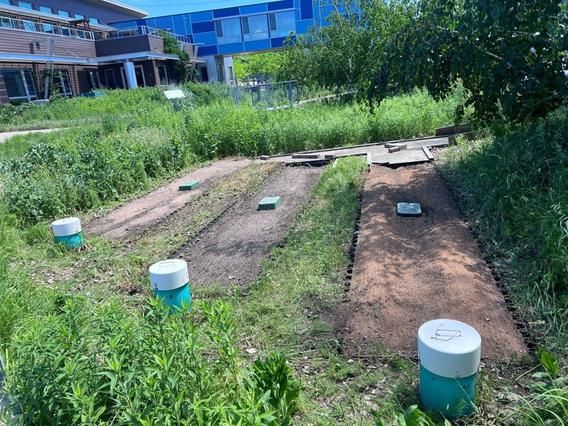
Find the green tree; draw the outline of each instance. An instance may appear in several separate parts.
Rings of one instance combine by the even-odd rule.
[[[174,62],[172,61],[168,62],[168,70],[171,77],[178,83],[184,83],[190,81],[197,81],[197,73],[195,68],[191,63],[189,54],[182,47],[182,46],[175,36],[166,31],[160,31],[159,35],[164,40],[164,53],[178,56],[179,60]]]
[[[257,76],[261,76],[269,79],[278,80],[282,80],[282,76],[285,71],[285,51],[276,51],[258,54],[246,55],[241,55],[234,58],[235,74],[238,79],[242,79]]]
[[[292,78],[328,87],[354,87],[372,106],[388,96],[411,90],[417,87],[426,87],[432,95],[438,98],[447,95],[457,82],[463,85],[478,118],[487,121],[502,119],[518,122],[543,116],[565,102],[568,97],[568,36],[568,6],[556,0],[361,0],[357,2],[337,0],[335,6],[336,10],[329,19],[331,26],[313,30],[306,36],[299,38],[287,53],[285,64]]]

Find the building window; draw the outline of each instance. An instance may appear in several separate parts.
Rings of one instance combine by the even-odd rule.
[[[40,5],[39,7],[39,11],[49,14],[53,14],[53,9],[51,7],[45,6]]]
[[[23,30],[31,32],[37,32],[36,22],[31,21],[27,20],[23,20],[21,21],[23,29]]]
[[[85,16],[81,14],[75,14],[75,19],[78,20],[84,20],[85,18]]]
[[[31,70],[16,70],[12,71],[4,71],[3,75],[9,98],[12,101],[21,101],[23,100],[30,101],[37,98],[37,94],[34,79]]]
[[[98,18],[92,17],[90,18],[89,19],[89,23],[94,24],[100,24],[100,22]]]
[[[287,12],[271,13],[269,16],[270,29],[271,37],[287,37],[291,33],[295,33],[296,29],[295,22],[295,11],[285,11]]]
[[[219,82],[223,82],[225,80],[224,75],[224,73],[223,64],[219,63],[217,63],[217,78]]]
[[[69,70],[55,70],[53,76],[53,82],[55,90],[58,90],[62,96],[67,97],[73,96],[69,75]]]
[[[14,28],[13,22],[10,18],[2,16],[0,16],[0,27],[7,28]]]
[[[162,85],[168,85],[170,84],[169,77],[167,69],[167,66],[164,64],[159,64],[158,67],[159,78]]]
[[[105,69],[104,73],[106,82],[106,85],[107,89],[116,89],[117,87],[116,81],[113,69]]]
[[[232,18],[224,20],[215,22],[215,26],[217,35],[218,43],[223,44],[238,42],[242,42],[241,23],[241,18]]]
[[[0,0],[0,4],[4,4],[11,5],[11,4],[10,0]]]
[[[135,68],[135,73],[138,87],[145,87],[146,85],[144,70],[142,65],[136,65]]]
[[[68,11],[62,10],[58,10],[58,15],[65,18],[69,18],[70,17],[70,13]]]
[[[20,8],[29,9],[33,9],[33,6],[31,2],[24,1],[20,1],[19,0],[18,5]]]
[[[267,19],[267,15],[259,15],[255,16],[242,17],[242,21],[243,35],[245,41],[263,39],[269,38],[269,32]]]
[[[55,33],[55,29],[53,25],[51,24],[44,23],[40,25],[44,26],[43,27],[43,32],[50,34],[54,34]]]
[[[234,71],[233,66],[228,66],[229,78],[229,82],[231,83],[235,82]]]

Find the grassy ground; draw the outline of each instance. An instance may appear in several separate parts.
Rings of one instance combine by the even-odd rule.
[[[507,131],[500,136],[471,141],[461,140],[458,146],[443,152],[439,169],[454,190],[464,213],[468,218],[484,247],[487,257],[502,279],[521,318],[526,320],[538,349],[549,351],[553,358],[545,355],[540,358],[548,368],[548,374],[526,374],[533,382],[516,381],[517,389],[509,388],[510,398],[520,400],[529,395],[515,420],[527,424],[563,424],[568,418],[568,268],[568,176],[566,172],[568,138],[568,111],[564,108],[535,123]],[[537,383],[544,377],[546,383]]]
[[[217,357],[208,351],[217,350],[224,356],[217,360],[219,370],[202,371],[210,382],[208,400],[198,401],[193,397],[184,399],[183,394],[194,395],[196,387],[204,384],[189,381],[175,384],[178,393],[172,402],[191,407],[177,413],[195,421],[200,403],[209,410],[204,419],[217,419],[220,411],[239,411],[220,396],[214,387],[233,376],[240,383],[249,380],[254,363],[246,350],[254,345],[262,356],[278,367],[277,359],[268,354],[280,348],[292,356],[295,351],[281,339],[293,336],[306,321],[305,305],[322,289],[322,278],[329,276],[326,293],[334,298],[341,294],[341,284],[333,280],[343,267],[354,216],[357,211],[357,196],[365,163],[353,159],[328,170],[317,189],[313,207],[304,213],[289,237],[289,246],[277,252],[261,280],[251,286],[246,298],[239,289],[194,289],[195,300],[214,304],[197,304],[193,316],[186,316],[182,328],[180,320],[168,320],[154,307],[141,318],[139,309],[148,297],[146,267],[157,257],[166,256],[214,217],[204,218],[202,213],[209,213],[209,204],[205,198],[236,197],[260,184],[272,166],[252,166],[195,201],[197,210],[188,216],[182,234],[171,228],[141,240],[134,246],[125,247],[97,239],[91,241],[89,250],[70,254],[52,246],[46,225],[19,230],[8,222],[4,224],[10,243],[3,246],[10,260],[10,274],[0,287],[6,295],[12,294],[10,309],[10,315],[6,312],[3,331],[8,373],[7,387],[29,418],[37,423],[54,422],[80,422],[81,418],[96,418],[109,422],[117,409],[122,411],[116,423],[147,417],[157,424],[164,420],[163,405],[157,403],[143,410],[141,403],[165,391],[164,384],[137,383],[137,388],[145,388],[147,393],[138,393],[135,401],[129,400],[134,390],[114,389],[113,378],[122,387],[130,386],[119,373],[117,365],[127,357],[141,363],[122,373],[145,377],[148,373],[158,382],[165,379],[166,366],[154,365],[138,352],[150,350],[156,358],[166,352],[175,358],[181,378],[195,370],[191,360],[180,359],[179,347],[170,342],[176,335],[184,345],[203,334],[209,338],[205,343],[192,343],[192,350],[212,362]],[[300,262],[292,279],[297,283],[310,267],[316,265],[319,277],[308,277],[317,287],[292,286],[283,273],[299,249],[306,255],[297,257]],[[219,321],[232,324],[230,335],[212,336],[209,327]],[[149,336],[145,321],[154,327],[157,323],[166,330],[167,342]],[[235,402],[249,396],[247,386],[235,385]],[[283,321],[280,314],[284,305],[296,319],[295,323]],[[255,413],[255,400],[240,407],[247,416]],[[282,290],[270,309],[267,300],[278,286]],[[265,326],[251,330],[250,315]],[[124,288],[125,282],[137,290],[132,297]],[[49,397],[42,396],[46,380],[50,383]],[[304,235],[305,226],[312,228],[307,239]],[[278,276],[284,281],[272,282],[271,276]],[[290,392],[294,392],[294,381],[290,377]],[[141,334],[131,343],[132,333]],[[288,296],[296,299],[298,303],[290,303]],[[285,409],[281,407],[279,416],[285,416]],[[283,424],[269,420],[264,424]],[[125,301],[133,310],[124,307]]]
[[[143,419],[166,423],[166,404],[191,407],[173,413],[196,422],[196,404],[207,411],[203,418],[215,422],[220,411],[239,411],[220,395],[222,380],[245,382],[256,359],[269,359],[274,350],[285,355],[292,370],[288,374],[291,394],[298,378],[301,391],[298,403],[287,406],[296,424],[338,425],[342,424],[375,425],[379,420],[392,424],[409,405],[417,404],[417,362],[395,356],[379,348],[371,359],[346,359],[341,353],[341,345],[333,331],[331,313],[343,297],[348,256],[366,165],[361,159],[346,159],[325,171],[308,208],[303,211],[287,234],[284,247],[275,249],[270,260],[266,260],[261,277],[247,288],[192,288],[196,307],[193,314],[171,322],[148,308],[147,266],[158,257],[171,253],[215,217],[215,206],[223,206],[223,199],[238,197],[260,185],[272,166],[252,166],[220,184],[209,194],[200,196],[182,216],[185,223],[176,227],[176,220],[128,247],[93,238],[88,251],[69,253],[53,248],[46,225],[38,225],[23,232],[5,224],[12,244],[10,282],[17,278],[19,286],[0,285],[12,310],[3,332],[10,374],[7,387],[19,398],[26,413],[33,413],[38,424],[53,421],[54,407],[61,409],[59,421],[81,423],[79,416],[94,416],[100,411],[100,421],[110,422],[116,412],[115,424]],[[482,376],[479,417],[471,422],[506,424],[535,424],[527,419],[536,411],[513,397],[530,398],[532,366],[503,366]],[[189,397],[201,383],[187,379],[196,371],[190,360],[181,355],[182,347],[172,344],[174,337],[190,347],[201,363],[217,362],[215,370],[202,369],[203,378],[213,383],[197,399]],[[186,381],[166,386],[167,366],[156,366],[139,352],[147,351],[154,356],[169,355],[181,371],[174,379]],[[211,337],[209,327],[218,326],[220,320],[229,327],[229,335]],[[163,327],[167,342],[154,338],[144,324]],[[174,388],[177,397],[147,406],[149,398],[166,394]],[[230,392],[235,401],[242,401],[251,389],[237,386]],[[149,381],[130,384],[129,375],[154,378]],[[43,397],[45,383],[62,388]],[[250,415],[255,404],[242,404],[241,411]],[[126,359],[135,358],[141,365],[125,367]],[[112,388],[113,378],[122,387],[121,391]],[[94,359],[89,358],[94,348],[100,354]],[[34,296],[22,300],[20,292]]]
[[[227,156],[273,154],[432,134],[435,127],[451,123],[453,111],[461,99],[459,94],[444,101],[435,101],[422,91],[384,102],[384,109],[373,115],[356,104],[313,105],[305,108],[271,112],[246,106],[236,107],[227,102],[216,102],[175,111],[171,105],[155,99],[160,93],[149,91],[116,93],[100,99],[63,100],[45,109],[55,116],[60,107],[87,102],[78,111],[94,102],[104,102],[108,110],[118,108],[119,98],[124,97],[124,111],[135,107],[136,115],[118,118],[112,114],[105,115],[101,123],[49,134],[33,135],[0,145],[0,169],[3,186],[3,199],[22,221],[29,224],[59,216],[93,209],[148,186],[152,181],[164,179],[181,170],[204,161]]]
[[[343,160],[325,171],[309,206],[292,225],[285,242],[265,264],[260,279],[245,288],[193,288],[196,305],[192,314],[169,315],[150,301],[146,270],[149,264],[172,253],[218,215],[229,201],[259,187],[273,166],[254,166],[243,170],[192,201],[180,215],[129,246],[93,238],[87,250],[71,254],[53,245],[47,221],[56,214],[75,213],[89,216],[219,155],[268,153],[365,141],[375,137],[415,135],[436,125],[448,124],[452,104],[431,102],[422,92],[385,103],[383,115],[369,116],[355,105],[334,105],[272,113],[207,104],[177,113],[170,108],[150,109],[128,119],[107,118],[98,124],[56,135],[41,135],[30,141],[23,157],[18,144],[7,143],[4,148],[0,221],[0,343],[8,374],[7,388],[31,424],[89,424],[173,424],[183,417],[191,424],[287,424],[292,418],[296,424],[398,424],[402,411],[418,402],[416,361],[396,357],[380,347],[371,359],[345,359],[330,314],[343,297],[345,272],[365,165],[360,159]],[[561,416],[568,417],[565,372],[565,288],[566,243],[565,110],[544,121],[503,137],[458,146],[444,154],[440,168],[459,196],[463,207],[512,290],[515,303],[531,323],[540,342],[560,360],[559,365],[545,353],[527,365],[503,365],[482,375],[479,410],[471,424],[562,424]],[[418,109],[423,114],[420,119],[410,119]],[[408,417],[421,415],[413,410]]]

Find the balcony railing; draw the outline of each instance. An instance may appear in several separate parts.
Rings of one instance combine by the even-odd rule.
[[[163,33],[167,33],[171,35],[175,38],[181,43],[186,44],[192,44],[191,40],[189,37],[177,34],[161,29],[154,28],[146,26],[135,26],[137,27],[123,28],[119,29],[106,33],[97,33],[96,35],[97,39],[103,38],[106,39],[120,38],[136,36],[145,35],[161,36]]]
[[[0,16],[0,28],[4,28],[25,31],[35,33],[40,33],[64,36],[74,38],[89,40],[94,40],[95,36],[93,32],[80,29],[56,25],[43,22],[34,22],[36,21],[18,19],[4,16]]]

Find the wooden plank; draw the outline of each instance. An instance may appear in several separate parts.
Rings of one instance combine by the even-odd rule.
[[[437,135],[435,136],[447,136],[461,133],[465,133],[470,131],[470,127],[466,124],[462,124],[462,125],[451,126],[437,129],[435,134]]]
[[[319,154],[313,153],[297,153],[299,154],[294,154],[292,155],[292,159],[319,159]]]
[[[406,150],[393,153],[378,155],[373,156],[372,161],[373,164],[396,166],[399,165],[411,164],[427,162],[430,160],[426,155],[422,149],[419,150]]]
[[[406,144],[403,144],[399,145],[392,145],[389,147],[387,147],[389,153],[399,152],[399,151],[407,149],[408,145]]]
[[[422,149],[427,158],[431,161],[434,160],[434,156],[433,155],[429,149],[428,147],[422,147]]]
[[[420,140],[409,142],[407,145],[409,150],[416,149],[420,149],[425,146],[430,148],[435,147],[446,147],[450,145],[450,138],[435,138],[437,139],[425,140]]]

